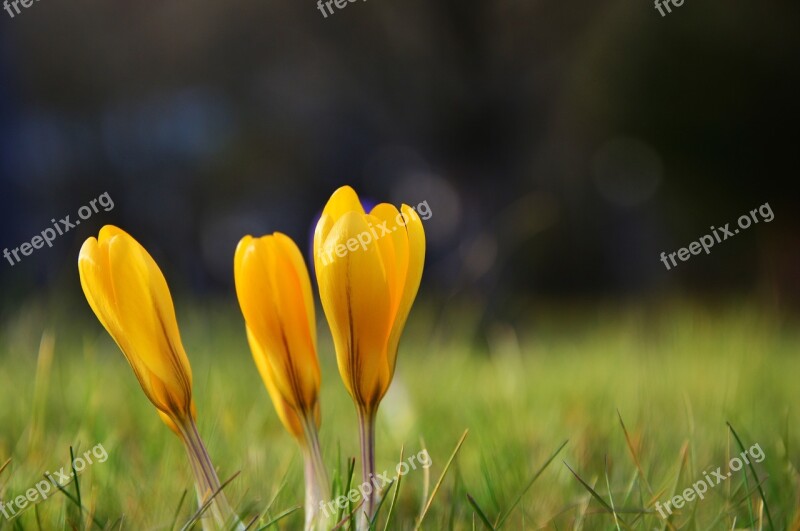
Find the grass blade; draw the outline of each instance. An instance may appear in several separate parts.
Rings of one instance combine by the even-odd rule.
[[[10,458],[8,458],[0,467],[0,474],[7,468],[10,463],[12,459]]]
[[[345,489],[342,491],[341,495],[347,496],[347,495],[350,490],[354,474],[355,466],[355,458],[349,458],[348,462],[347,481],[345,485]],[[337,521],[341,521],[345,516],[345,509],[340,507],[337,516]],[[348,497],[347,513],[352,513],[352,508]]]
[[[369,530],[371,531],[375,530],[380,511],[383,505],[386,500],[386,495],[395,483],[395,481],[391,480],[388,485],[386,489],[384,489],[384,494],[381,498],[379,502],[369,526]]]
[[[346,523],[352,524],[354,520],[353,517],[361,506],[363,505],[365,499],[361,499],[356,506],[352,508],[352,509],[348,514],[344,515],[343,519],[341,520],[335,525],[331,529],[331,531],[335,531],[339,529]]]
[[[653,491],[643,472],[640,462],[632,441],[622,418],[621,413],[617,410],[619,421],[624,433],[628,448],[638,472],[639,477],[644,484],[651,497],[653,495]]]
[[[606,455],[605,460],[605,476],[608,493],[611,507],[617,531],[621,531],[614,504],[612,492],[608,475],[608,458]]]
[[[223,489],[239,475],[238,471],[224,482],[221,485],[216,491],[212,493],[209,497],[190,519],[181,529],[181,531],[187,531],[195,524],[208,508],[219,493],[221,493]]]
[[[387,497],[386,495],[390,491],[395,482],[393,478],[384,490],[383,494],[377,507],[374,514],[369,526],[370,531],[374,530],[377,523],[378,518],[381,509]],[[398,462],[402,463],[404,459],[404,445],[401,445],[400,457]],[[403,474],[398,474],[397,481],[399,482]]]
[[[51,476],[45,475],[43,476],[55,486],[71,501],[75,504],[78,504],[78,500],[71,494],[60,484]],[[105,527],[95,518],[97,517],[92,516],[91,519],[94,524],[100,529],[105,529]]]
[[[70,447],[70,465],[74,479],[77,500],[76,504],[78,508],[78,516],[79,523],[82,519],[82,508],[81,494],[79,484],[79,480],[77,472],[74,465],[75,461],[74,453],[72,445]]]
[[[422,523],[429,510],[436,495],[441,486],[452,463],[459,451],[468,434],[469,430],[465,430],[454,450],[447,462],[442,473],[433,490],[420,516],[414,529],[416,530],[420,529]]]
[[[177,523],[182,506],[186,498],[188,490],[184,489],[183,493],[179,501],[179,503],[174,514],[174,517],[169,529],[172,530],[174,529]]]
[[[475,512],[479,518],[490,531],[496,531],[482,510],[472,496],[467,492],[466,496],[469,502],[472,506],[474,508]]]
[[[537,471],[522,491],[518,495],[512,504],[500,520],[496,524],[495,528],[499,530],[530,488],[539,477],[566,445],[569,440],[565,440]]]
[[[262,531],[274,525],[279,521],[295,512],[301,508],[300,506],[294,506],[290,508],[285,510],[277,515],[264,525],[257,531]]]
[[[767,503],[766,497],[755,469],[752,463],[749,459],[747,459],[749,467],[757,486],[770,527],[773,531],[775,528]],[[742,453],[746,453],[747,452],[740,438],[730,422],[726,422],[729,428],[737,442]]]
[[[397,483],[396,483],[394,492],[392,498],[384,527],[384,531],[388,531],[398,496],[402,480],[402,475],[398,475]],[[403,460],[404,446],[401,446],[401,457],[400,462],[404,461]]]
[[[586,482],[565,462],[564,463],[565,465],[576,478],[584,487],[588,491],[592,497],[600,503],[608,512],[615,513],[614,509]],[[617,520],[620,522],[627,528],[629,527],[627,525],[621,517]]]
[[[287,466],[282,476],[281,482],[279,484],[278,488],[275,492],[267,506],[261,513],[258,517],[258,519],[262,518],[269,513],[275,503],[277,499],[288,483],[288,479],[292,466],[294,462],[294,456]]]

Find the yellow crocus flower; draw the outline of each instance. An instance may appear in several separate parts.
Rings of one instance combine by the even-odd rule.
[[[171,296],[163,275],[155,262],[145,249],[129,235],[117,227],[107,225],[101,229],[98,240],[91,236],[80,249],[79,268],[81,282],[85,296],[95,314],[122,351],[134,372],[144,392],[171,428],[176,431],[176,425],[193,416],[192,383],[191,368],[181,341]]]
[[[320,420],[319,391],[321,378],[317,352],[316,320],[309,273],[299,249],[289,237],[280,233],[259,237],[245,236],[238,244],[234,259],[234,273],[237,295],[245,321],[248,341],[255,362],[281,421],[289,433],[295,437],[303,450],[306,472],[306,529],[324,528],[328,525],[319,510],[329,495],[328,479],[321,454],[318,435]]]
[[[347,185],[335,191],[323,210],[314,234],[314,259],[321,300],[333,336],[340,374],[357,407],[361,431],[362,459],[362,476],[366,483],[374,471],[374,418],[379,404],[391,384],[396,364],[399,340],[420,284],[425,256],[425,237],[421,219],[411,207],[404,205],[399,210],[391,204],[378,204],[368,214],[363,208],[355,191]],[[367,518],[374,512],[374,495],[366,503]]]
[[[250,335],[260,348],[260,354],[265,357],[271,371],[261,371],[262,375],[270,377],[281,396],[300,416],[311,416],[317,404],[321,377],[318,360],[314,308],[309,275],[300,251],[290,238],[280,232],[259,238],[246,236],[239,242],[234,259],[234,272],[237,295]]]
[[[157,409],[160,417],[181,439],[186,447],[196,480],[198,501],[201,505],[220,488],[220,482],[195,425],[196,410],[192,396],[192,374],[190,365],[181,341],[172,299],[164,276],[150,254],[131,236],[115,226],[107,225],[102,228],[97,238],[91,237],[85,241],[80,251],[78,263],[81,284],[88,302],[98,319],[122,351],[134,372],[145,394]],[[230,522],[238,522],[222,492],[214,497],[209,508],[218,526],[230,526]],[[213,528],[208,521],[203,520],[204,528]],[[237,528],[243,528],[239,522]]]

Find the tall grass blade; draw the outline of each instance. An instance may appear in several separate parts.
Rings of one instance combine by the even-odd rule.
[[[608,475],[608,458],[606,455],[605,462],[605,476],[608,493],[613,516],[617,531],[621,531],[613,499],[612,490],[610,485],[610,481]]]
[[[447,462],[442,473],[433,490],[420,516],[414,529],[416,530],[420,529],[422,523],[429,510],[436,495],[440,488],[451,465],[461,448],[468,434],[469,430],[465,430],[458,442],[455,448]]]
[[[173,520],[169,528],[171,530],[173,530],[177,524],[180,512],[187,495],[188,491],[189,490],[185,489],[184,490],[174,514]]]
[[[478,517],[483,523],[489,531],[496,531],[495,527],[493,527],[489,520],[484,513],[472,496],[468,492],[466,495],[468,501],[475,511]]]
[[[754,466],[748,458],[748,465],[756,483],[760,495],[770,528],[770,529],[774,530],[775,528],[768,506],[767,500]],[[742,453],[747,452],[740,438],[730,422],[726,422],[729,428],[737,442]]]
[[[566,445],[570,441],[567,439],[557,448],[536,472],[527,484],[517,496],[514,501],[500,520],[496,524],[495,528],[499,530],[511,514],[527,492],[539,477]]]
[[[389,512],[388,512],[384,527],[384,531],[388,531],[393,514],[402,481],[402,475],[398,475],[398,477],[392,497],[392,500],[389,507]],[[403,461],[404,447],[405,445],[401,446],[400,459],[399,463]]]
[[[262,531],[276,524],[276,523],[300,509],[301,509],[301,506],[294,506],[285,510],[277,515],[265,524],[265,525],[258,529],[258,531]]]
[[[614,509],[586,482],[565,462],[564,463],[565,465],[576,478],[584,487],[596,501],[598,501],[607,511],[611,513],[615,513]],[[618,522],[623,524],[627,528],[629,527],[621,517],[619,517]]]

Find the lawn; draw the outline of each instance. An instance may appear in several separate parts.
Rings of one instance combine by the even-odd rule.
[[[426,448],[433,464],[403,475],[389,528],[412,529],[430,499],[421,529],[766,529],[799,528],[798,510],[800,330],[795,320],[758,302],[734,300],[714,304],[681,302],[631,305],[542,303],[514,323],[497,323],[478,333],[481,307],[438,307],[424,300],[414,309],[401,346],[396,377],[378,415],[376,468],[393,476],[397,463]],[[0,529],[180,529],[197,510],[192,475],[181,443],[159,420],[123,357],[82,300],[67,309],[42,301],[24,304],[0,329],[0,501],[9,502],[42,480],[43,473],[69,467],[71,446],[77,457],[101,445],[107,455],[79,473],[80,511],[74,482],[9,521],[0,514]],[[178,296],[175,300],[184,343],[193,367],[199,429],[222,479],[236,475],[224,491],[245,522],[258,518],[251,528],[302,529],[303,461],[295,443],[280,424],[247,349],[241,317],[233,301],[192,301]],[[321,439],[330,475],[338,485],[347,481],[349,460],[358,454],[356,414],[336,369],[329,332],[320,325],[320,353],[323,374]],[[719,468],[726,479],[663,519],[655,509]],[[727,475],[729,461],[742,452],[729,422],[746,450],[758,444],[763,458]],[[394,493],[394,485],[382,505],[377,528],[382,530]],[[467,435],[448,469],[448,461],[466,430]]]

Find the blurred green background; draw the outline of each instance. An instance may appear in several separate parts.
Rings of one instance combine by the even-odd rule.
[[[800,339],[795,322],[752,305],[713,307],[666,302],[653,305],[539,307],[527,317],[543,327],[494,326],[487,351],[466,339],[468,328],[480,318],[478,310],[461,308],[457,324],[433,326],[432,308],[420,304],[401,348],[396,377],[378,415],[377,470],[393,476],[402,445],[406,456],[427,448],[433,463],[430,469],[411,471],[403,479],[391,529],[412,529],[463,431],[470,430],[424,521],[422,529],[469,529],[482,527],[468,493],[493,525],[506,515],[503,529],[615,529],[613,515],[572,475],[567,465],[617,512],[623,529],[796,529],[798,522],[798,468],[797,355]],[[87,468],[79,478],[84,505],[101,526],[79,517],[66,496],[58,495],[27,511],[15,524],[24,529],[42,529],[114,528],[153,529],[177,529],[195,513],[191,472],[179,440],[162,425],[112,341],[68,307],[52,315],[55,304],[26,306],[3,330],[0,425],[0,455],[13,459],[0,478],[0,500],[7,501],[34,485],[44,472],[68,465],[70,445],[82,452],[101,442],[110,458]],[[193,368],[200,431],[222,479],[240,472],[225,492],[245,521],[263,514],[261,525],[302,503],[302,460],[298,448],[279,423],[250,357],[235,307],[229,303],[200,308],[178,299],[178,315]],[[320,349],[323,376],[321,441],[331,477],[346,477],[347,459],[358,455],[356,412],[337,375],[331,342],[322,325]],[[730,422],[747,448],[758,443],[765,456],[753,471],[738,472],[664,522],[654,509],[719,467],[725,475],[729,459],[741,452],[725,422]],[[295,511],[272,528],[301,529],[303,511]],[[566,445],[537,478],[536,473],[566,440]],[[767,504],[764,508],[756,484],[761,484]],[[39,335],[44,321],[49,328],[43,341]],[[0,528],[17,529],[0,518]]]

